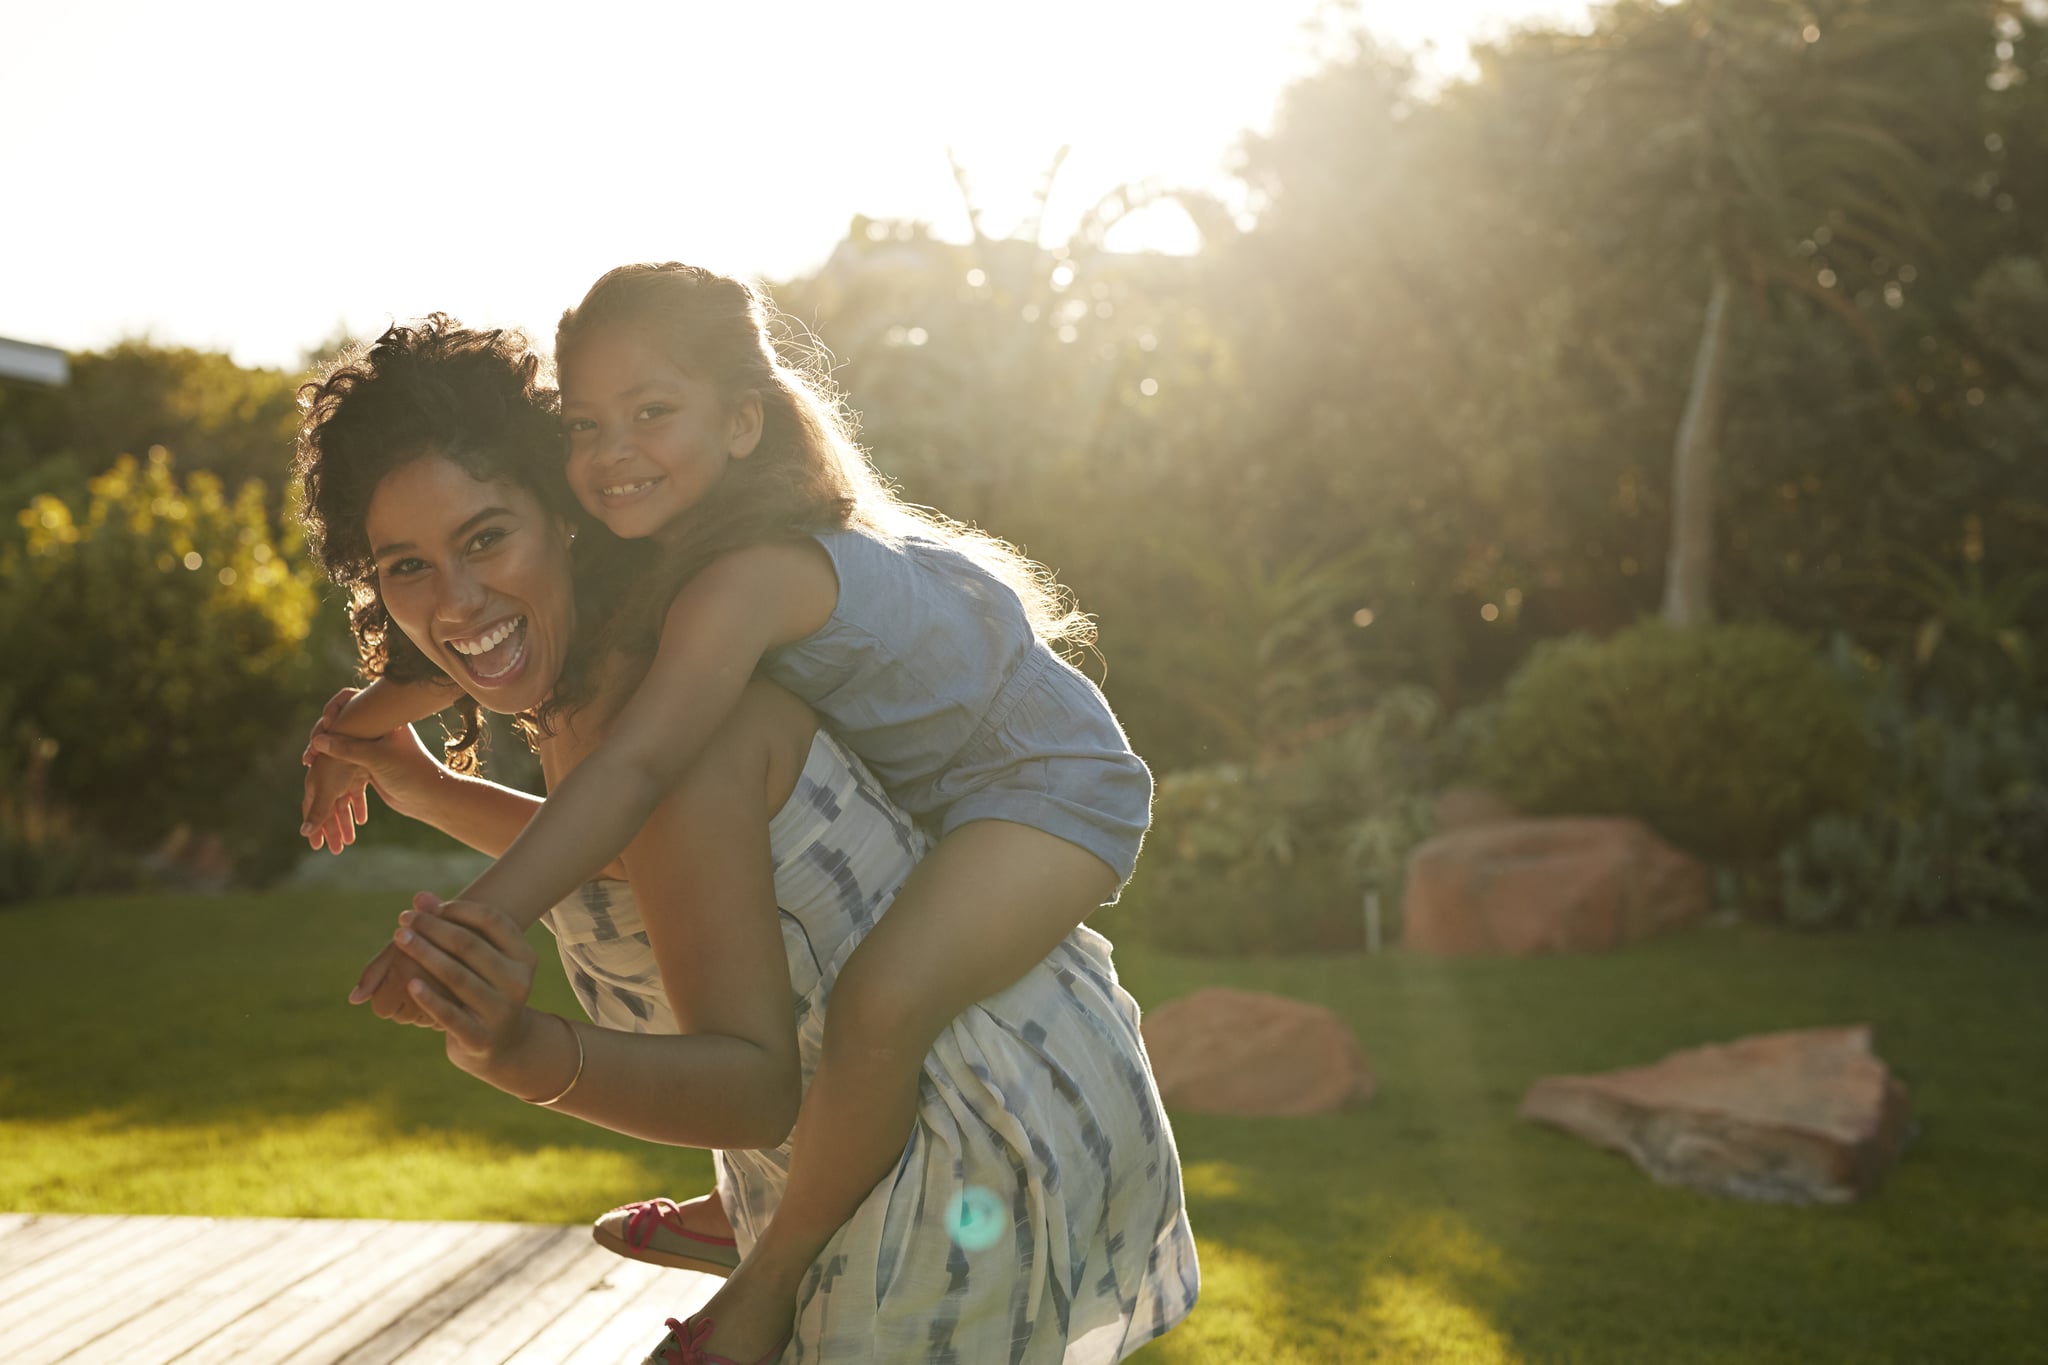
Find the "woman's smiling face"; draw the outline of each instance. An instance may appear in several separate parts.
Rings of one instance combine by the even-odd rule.
[[[393,623],[432,661],[489,710],[510,714],[532,709],[548,698],[563,668],[575,624],[569,527],[526,488],[509,480],[480,480],[446,457],[428,454],[392,471],[379,483],[367,509],[366,526],[382,598]]]

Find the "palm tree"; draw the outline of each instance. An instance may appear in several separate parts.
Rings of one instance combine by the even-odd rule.
[[[1564,144],[1609,158],[1607,184],[1628,206],[1615,211],[1658,224],[1705,255],[1705,305],[1685,402],[1673,443],[1671,532],[1662,615],[1676,626],[1711,620],[1715,469],[1728,385],[1728,353],[1742,302],[1787,295],[1809,299],[1849,328],[1882,366],[1877,333],[1852,286],[1878,282],[1936,249],[1926,210],[1932,190],[1932,151],[1941,111],[1914,103],[1906,92],[1926,85],[1892,77],[1939,45],[1979,43],[1988,54],[2002,0],[1933,4],[1912,0],[1616,0],[1587,37],[1541,38],[1577,68],[1578,86]]]

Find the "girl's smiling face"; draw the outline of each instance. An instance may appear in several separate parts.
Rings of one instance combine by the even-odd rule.
[[[575,625],[569,527],[526,488],[510,480],[481,480],[443,456],[430,453],[392,471],[378,484],[367,509],[366,524],[380,593],[390,618],[421,651],[487,709],[510,715],[537,707],[549,696],[562,670]]]
[[[751,455],[760,438],[762,411],[758,395],[748,393],[729,406],[710,381],[680,367],[628,329],[612,328],[582,340],[560,366],[563,425],[568,443],[568,479],[577,497],[590,513],[623,539],[656,535],[715,489],[730,461]]]

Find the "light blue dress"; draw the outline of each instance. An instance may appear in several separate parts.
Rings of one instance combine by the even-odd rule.
[[[1117,982],[1106,939],[1080,926],[1013,986],[967,1010],[941,1035],[925,1059],[915,1126],[899,1163],[825,1247],[802,1290],[794,1338],[782,1362],[927,1362],[1093,1365],[1119,1360],[1184,1319],[1197,1298],[1197,1255],[1185,1214],[1177,1150],[1141,1045],[1138,1008]],[[770,823],[770,845],[806,1086],[819,1057],[832,983],[852,951],[882,915],[929,842],[854,755],[821,728],[791,797]],[[596,1024],[640,1033],[677,1031],[639,913],[625,882],[596,881],[547,915],[575,993]],[[772,1217],[787,1179],[790,1148],[715,1153],[719,1190],[744,1255]]]
[[[1041,829],[1092,852],[1116,871],[1120,885],[1131,875],[1150,816],[1152,776],[1131,747],[1100,689],[1037,638],[1017,594],[961,550],[915,533],[891,538],[865,529],[819,534],[839,581],[838,602],[828,624],[808,638],[768,653],[761,673],[809,703],[876,775],[897,803],[941,837],[971,820],[1002,819]]]

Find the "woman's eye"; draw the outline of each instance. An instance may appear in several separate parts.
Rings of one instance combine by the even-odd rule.
[[[504,538],[507,533],[504,529],[493,527],[479,531],[470,543],[470,551],[475,552],[488,548]]]
[[[379,572],[381,578],[402,578],[411,576],[427,568],[424,560],[416,557],[408,557],[386,564]]]
[[[595,423],[587,419],[575,419],[565,422],[562,426],[562,431],[565,436],[572,437],[586,433],[595,429]]]

